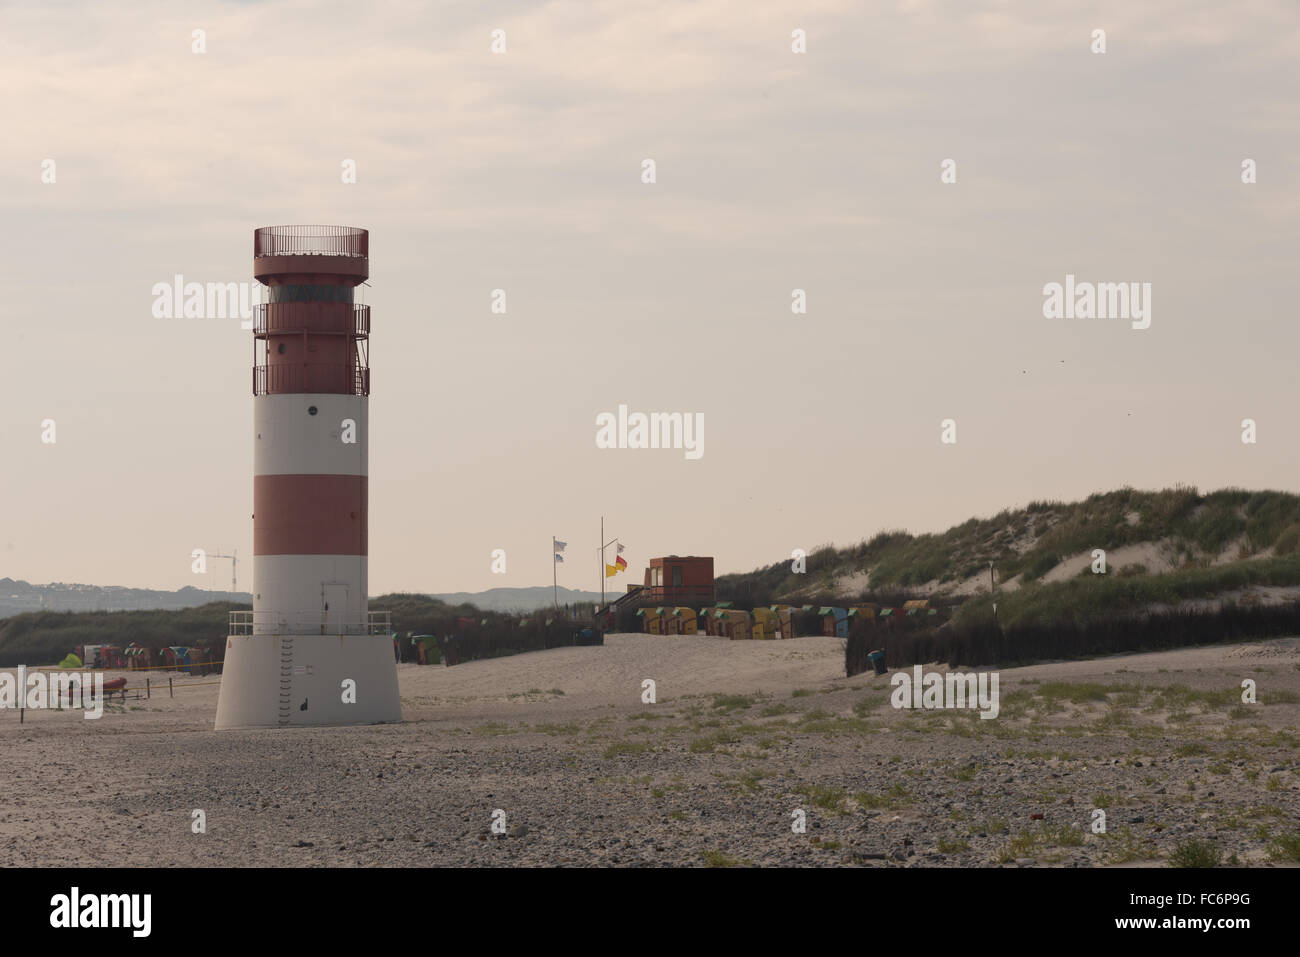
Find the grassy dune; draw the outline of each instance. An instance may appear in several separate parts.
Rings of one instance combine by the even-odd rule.
[[[1124,488],[1072,503],[1038,502],[985,519],[973,519],[940,533],[915,536],[902,531],[884,531],[849,548],[820,547],[808,556],[806,573],[793,575],[789,559],[747,573],[722,576],[718,581],[719,597],[757,605],[793,598],[834,594],[862,600],[903,590],[957,596],[960,584],[987,574],[989,563],[994,563],[999,583],[999,617],[1003,622],[1073,620],[1155,604],[1208,598],[1248,586],[1300,586],[1300,496],[1285,492],[1226,489],[1204,494],[1183,486],[1152,492]],[[1139,545],[1157,545],[1174,567],[1151,570],[1136,563],[1095,575],[1087,569],[1065,581],[1044,582],[1040,580],[1069,557],[1100,548],[1110,552]],[[968,621],[990,612],[986,583],[977,584],[984,596],[962,595],[965,607],[956,614],[959,621]],[[854,595],[846,594],[842,582],[869,581]]]

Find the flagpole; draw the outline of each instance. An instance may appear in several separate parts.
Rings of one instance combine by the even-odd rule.
[[[555,546],[556,540],[553,535],[552,554],[553,578],[553,603],[558,614],[557,576],[556,564],[557,565]]]
[[[600,540],[602,544],[600,550],[600,566],[601,606],[603,611],[605,603],[604,590],[605,571],[604,562],[604,543],[603,520],[603,514],[601,517]]]

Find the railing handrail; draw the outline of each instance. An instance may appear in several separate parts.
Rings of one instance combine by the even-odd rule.
[[[266,620],[285,617],[288,613],[277,611],[233,610],[228,613],[232,621],[238,618],[244,620]],[[305,619],[328,614],[329,613],[321,609],[307,609],[291,613],[296,617]],[[384,610],[368,610],[365,618],[372,619],[387,618],[391,617],[391,612]],[[353,619],[360,620],[359,616],[352,616]]]
[[[670,599],[689,601],[712,601],[716,594],[715,586],[705,585],[651,585],[641,587],[639,591],[634,593],[644,600],[652,601]]]
[[[391,612],[384,610],[368,611],[364,619],[357,615],[337,616],[321,610],[286,613],[262,611],[229,611],[229,635],[252,635],[256,626],[269,624],[284,629],[309,627],[314,629],[324,626],[332,633],[378,635],[391,634]]]
[[[348,332],[342,333],[357,339],[368,338],[370,330],[370,305],[360,303],[332,303],[286,302],[284,303],[258,303],[253,305],[253,329],[255,336],[265,336],[268,331],[269,316],[272,306],[276,312],[286,312],[291,313],[304,307],[319,305],[335,306],[340,305],[351,305],[352,317]],[[310,327],[277,327],[276,332],[289,333],[307,332],[317,334],[341,334],[324,332]]]
[[[253,366],[253,392],[254,396],[270,394],[271,369],[277,370],[275,375],[288,379],[291,387],[303,385],[299,377],[303,369],[321,370],[328,369],[337,372],[344,372],[350,369],[352,378],[352,390],[350,394],[358,396],[368,396],[370,388],[370,370],[368,366],[358,366],[345,363],[292,363],[260,364]]]
[[[290,255],[326,255],[368,258],[368,230],[359,227],[314,225],[281,225],[257,228],[255,232],[254,257]]]

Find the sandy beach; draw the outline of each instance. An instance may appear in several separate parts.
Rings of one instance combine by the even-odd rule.
[[[889,676],[843,677],[842,640],[818,637],[768,642],[615,634],[600,648],[569,648],[446,667],[398,666],[404,722],[370,727],[213,732],[219,677],[196,677],[155,675],[151,699],[110,705],[99,721],[68,711],[0,711],[0,864],[15,865],[425,866],[430,865],[1162,866],[1187,842],[1209,842],[1229,864],[1279,866],[1289,863],[1279,849],[1300,825],[1300,638],[1000,669],[1000,715],[987,721],[971,710],[913,711],[891,707]],[[1258,703],[1241,703],[1242,679],[1255,681]],[[645,680],[655,681],[656,703],[642,702]],[[204,811],[206,833],[191,832],[195,810]],[[1098,809],[1105,813],[1106,833],[1092,832]]]

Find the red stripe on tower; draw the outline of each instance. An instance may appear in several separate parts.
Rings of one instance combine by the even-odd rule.
[[[256,475],[254,481],[254,555],[320,555],[363,556],[367,555],[367,475]]]

